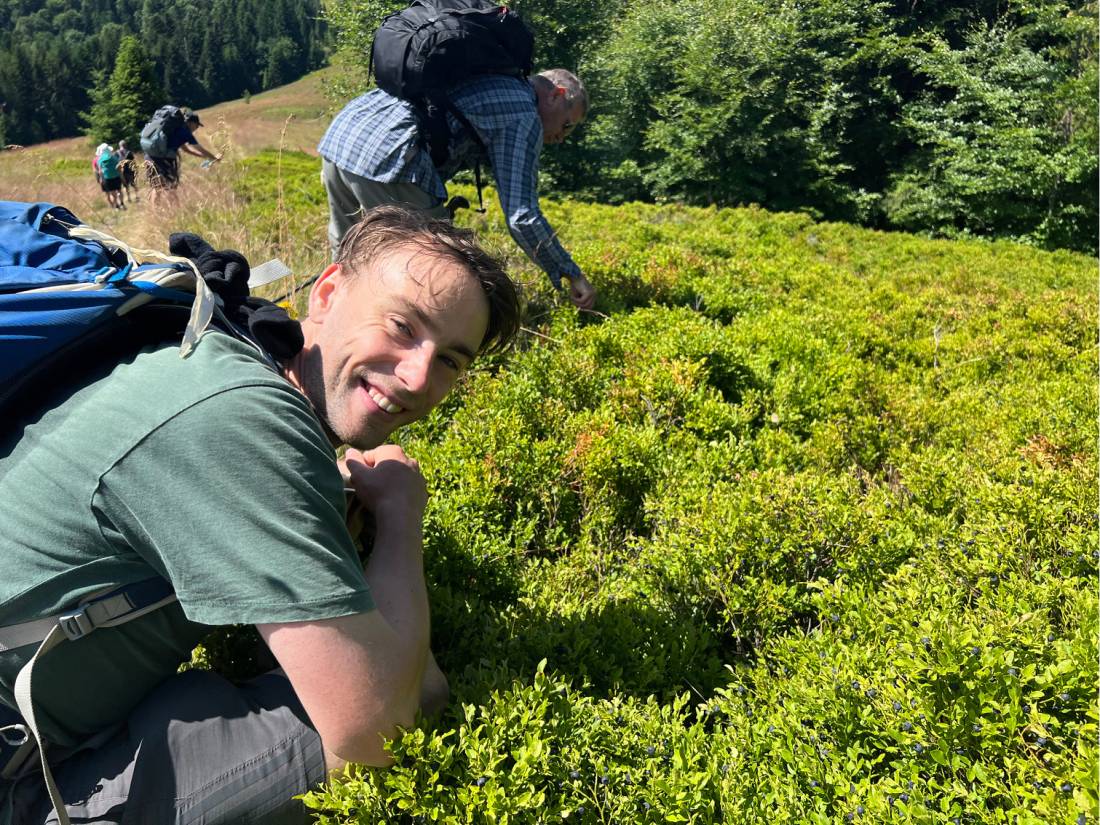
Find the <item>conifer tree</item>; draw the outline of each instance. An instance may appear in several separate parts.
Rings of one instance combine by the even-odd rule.
[[[142,127],[154,110],[164,102],[164,95],[156,81],[153,64],[145,54],[138,39],[133,36],[125,36],[121,42],[112,73],[105,82],[101,79],[92,90],[93,105],[90,112],[82,116],[88,124],[86,133],[95,140],[113,143],[124,138],[135,145]]]

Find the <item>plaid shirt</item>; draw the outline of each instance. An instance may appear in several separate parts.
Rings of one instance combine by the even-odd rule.
[[[547,272],[556,288],[561,286],[560,278],[580,275],[580,271],[541,212],[537,192],[538,160],[543,141],[542,125],[537,113],[535,93],[527,82],[504,76],[487,76],[466,82],[450,92],[449,99],[473,125],[484,143],[510,233],[527,255]],[[335,118],[318,146],[319,154],[340,168],[373,181],[414,183],[442,203],[448,195],[444,185],[464,164],[474,162],[481,150],[452,115],[447,115],[451,134],[449,161],[442,170],[436,170],[426,149],[420,145],[417,116],[413,106],[377,88],[349,102]]]

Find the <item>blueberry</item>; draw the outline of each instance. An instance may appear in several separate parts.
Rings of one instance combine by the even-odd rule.
[[[849,822],[853,822],[855,817],[854,813],[848,813],[845,817],[845,821]]]
[[[767,729],[767,733],[770,734],[774,733],[776,729],[774,725],[769,725]]]
[[[599,784],[604,786],[608,785],[609,781],[609,777],[606,775],[604,775],[599,778]]]
[[[1054,642],[1056,638],[1056,636],[1053,632],[1049,632],[1051,633],[1048,633],[1046,639],[1048,643]]]
[[[647,756],[652,756],[656,753],[656,748],[653,746],[649,746],[646,748],[646,752]]]
[[[1086,825],[1087,821],[1086,813],[1080,813],[1078,816],[1076,821],[1077,825]]]
[[[910,779],[907,783],[907,787],[909,790],[913,790],[915,786],[914,782]]]
[[[573,770],[569,772],[570,779],[576,780],[580,778],[580,772],[576,770]]]
[[[902,792],[898,797],[902,802],[907,803],[910,798],[908,793]]]
[[[982,728],[981,724],[976,723],[972,725],[972,732],[977,733],[981,732]]]
[[[970,654],[975,657],[980,655],[981,651],[979,647],[975,646],[970,649]]]
[[[643,802],[642,805],[643,809],[647,811],[651,809],[651,804],[648,802]]]
[[[865,695],[870,699],[874,699],[877,695],[877,689],[871,688],[866,691]]]
[[[894,702],[893,700],[892,706],[895,711],[899,711],[903,708],[902,707],[901,703],[895,700]]]
[[[1068,782],[1064,782],[1059,788],[1060,791],[1065,794],[1070,794],[1073,790],[1073,785]]]
[[[1016,667],[1009,667],[1007,670],[1008,675],[1011,677],[1017,677],[1019,672]]]
[[[839,615],[835,613],[831,613],[829,618],[833,623],[839,622]]]
[[[912,729],[912,723],[908,720],[901,723],[901,729],[907,732]]]
[[[1047,747],[1049,741],[1047,737],[1041,736],[1036,739],[1036,743],[1039,747],[1043,748]]]
[[[858,815],[862,815],[864,812],[864,807],[861,805],[857,805],[855,809],[855,813]]]
[[[861,688],[861,686],[858,680],[853,680],[851,684],[852,689],[855,691],[859,691]]]
[[[1063,702],[1069,702],[1071,698],[1069,693],[1061,693],[1058,697],[1059,700]]]
[[[482,787],[488,782],[488,778],[483,776],[476,779],[475,783],[478,788]]]
[[[924,749],[923,745],[919,743],[915,743],[913,747],[914,752],[918,754],[922,753]]]
[[[1030,703],[1023,703],[1021,706],[1021,711],[1025,714],[1030,714],[1031,708]]]
[[[817,788],[819,783],[816,780],[812,779],[809,782],[809,786],[812,788]]]
[[[584,806],[583,805],[576,807],[576,814],[580,816],[583,816],[586,810]]]
[[[920,639],[920,643],[926,648],[931,648],[931,641],[929,637],[925,636]]]
[[[740,685],[739,684],[736,688],[736,692],[738,696],[742,696],[744,695],[746,691],[744,687]]]
[[[753,711],[751,707],[746,707],[745,709],[745,713],[748,718],[752,718],[754,714],[753,715]]]

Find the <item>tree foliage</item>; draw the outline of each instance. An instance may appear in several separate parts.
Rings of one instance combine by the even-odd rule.
[[[106,87],[127,36],[135,37],[153,67],[152,81],[163,93],[155,106],[167,102],[200,107],[285,83],[325,63],[325,31],[316,0],[218,0],[201,4],[180,0],[86,0],[79,5],[57,0],[0,0],[0,102],[7,102],[7,114],[0,114],[0,133],[10,142],[29,144],[79,133],[85,127],[99,131],[91,122],[110,124],[116,137],[115,124],[128,122],[130,114],[105,112],[111,97]],[[92,120],[81,121],[80,112],[88,113]]]
[[[139,134],[149,115],[166,98],[154,75],[154,66],[145,54],[138,39],[130,34],[121,40],[113,72],[105,83],[98,84],[90,91],[93,103],[90,112],[84,115],[87,125],[87,134],[95,141],[114,142],[125,138],[135,148]]]

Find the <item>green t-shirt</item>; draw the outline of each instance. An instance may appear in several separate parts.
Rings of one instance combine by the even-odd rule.
[[[180,602],[121,626],[97,630],[81,640],[64,642],[41,659],[35,670],[33,697],[44,737],[65,746],[122,719],[157,683],[173,673],[211,625],[319,620],[372,610],[373,602],[345,522],[345,498],[334,452],[305,399],[243,343],[221,333],[208,333],[186,360],[173,344],[148,351],[112,368],[110,375],[82,388],[16,433],[0,438],[0,627],[60,613],[91,592],[160,575],[170,579]],[[0,653],[0,700],[13,705],[12,691],[18,668],[30,658],[35,645]]]

